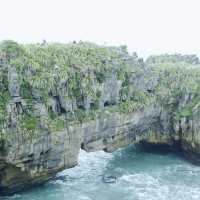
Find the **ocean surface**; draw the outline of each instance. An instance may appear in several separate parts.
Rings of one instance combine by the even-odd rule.
[[[56,178],[42,186],[31,189],[31,190],[8,197],[0,197],[3,200],[200,200],[200,167],[191,164],[185,160],[180,154],[168,153],[153,153],[146,152],[133,146],[129,146],[128,148],[119,150],[113,153],[98,152],[88,153],[81,151],[79,158],[79,165],[72,169],[66,170],[58,174]]]

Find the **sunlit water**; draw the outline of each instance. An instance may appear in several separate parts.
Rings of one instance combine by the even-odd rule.
[[[59,174],[58,175],[57,179],[53,180],[45,185],[28,191],[23,193],[16,194],[10,197],[5,197],[1,200],[200,200],[200,168],[189,163],[180,156],[176,154],[157,154],[149,153],[136,149],[132,146],[125,149],[119,150],[111,154],[102,152],[88,153],[82,151],[80,154],[79,165],[75,168],[66,170]],[[106,175],[116,176],[117,178],[115,183],[105,183],[102,178]]]

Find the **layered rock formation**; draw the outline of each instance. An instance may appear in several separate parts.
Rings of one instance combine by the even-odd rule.
[[[105,47],[87,43],[68,44],[20,45],[12,41],[5,41],[0,46],[0,127],[0,195],[13,193],[44,182],[48,180],[61,170],[77,165],[80,148],[89,151],[103,150],[109,152],[132,143],[147,143],[153,145],[166,145],[173,148],[177,146],[183,150],[190,160],[200,162],[200,133],[199,128],[200,124],[199,115],[200,90],[199,86],[200,78],[199,61],[197,57],[176,55],[164,57],[152,57],[145,63],[135,55],[130,56],[127,52],[125,47]]]

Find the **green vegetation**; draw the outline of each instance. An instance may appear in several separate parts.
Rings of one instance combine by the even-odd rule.
[[[20,124],[22,124],[22,128],[25,130],[29,131],[33,131],[33,132],[37,129],[39,121],[38,118],[34,117],[36,116],[32,116],[25,114],[27,115],[24,115],[22,119],[22,123]]]
[[[139,91],[135,91],[131,97],[131,99],[129,100],[124,101],[120,102],[118,107],[117,110],[118,111],[122,113],[128,113],[136,111],[145,107],[149,105],[152,105],[156,103],[155,98],[153,95],[149,94],[146,92]]]
[[[7,40],[3,41],[0,45],[0,51],[3,52],[3,53],[8,60],[17,58],[18,57],[23,55],[24,54],[24,50],[22,46],[21,46],[17,43],[11,40]]]
[[[56,117],[52,120],[53,119],[49,119],[49,125],[50,129],[52,132],[55,131],[60,131],[65,129],[66,125],[65,126],[66,122],[65,119],[62,117]]]
[[[184,109],[180,112],[178,112],[176,117],[179,118],[177,119],[190,117],[192,116],[192,110],[190,110],[186,108]]]
[[[187,64],[195,65],[200,64],[199,58],[195,55],[189,55],[173,54],[165,54],[161,55],[157,55],[151,56],[147,59],[147,63],[154,64],[163,64],[168,63],[173,64],[174,62],[177,66],[177,62],[178,64],[182,64],[189,65]]]
[[[14,67],[17,71],[20,88],[20,95],[24,101],[20,105],[22,108],[22,114],[16,109],[16,115],[20,116],[21,128],[31,133],[36,132],[39,126],[40,118],[35,116],[33,107],[37,102],[45,105],[48,112],[48,123],[50,131],[58,131],[66,129],[69,122],[82,123],[96,119],[99,113],[106,110],[112,112],[128,113],[136,111],[150,105],[158,104],[172,111],[174,118],[192,117],[194,109],[198,109],[200,104],[200,72],[199,61],[196,56],[169,55],[153,56],[148,59],[146,64],[141,64],[136,57],[131,57],[124,46],[118,48],[101,46],[92,43],[86,42],[63,44],[56,43],[52,44],[34,44],[22,45],[8,39],[0,44],[0,60],[6,60],[6,64],[0,64],[0,122],[1,130],[3,130],[9,115],[7,107],[9,100],[12,100],[9,93],[8,72],[9,67]],[[111,97],[115,100],[108,100],[108,105],[102,109],[102,104],[106,102],[107,100],[103,91],[107,80],[112,80],[113,76],[120,84],[119,98]],[[150,79],[159,79],[158,84],[155,84],[154,89],[148,89]],[[186,96],[191,96],[183,106],[179,106]],[[144,87],[138,87],[139,84]]]
[[[1,89],[0,94],[0,134],[1,132],[1,131],[4,127],[6,122],[6,116],[7,118],[6,113],[7,113],[6,106],[9,101],[10,97],[8,90],[8,83],[6,73],[5,71],[0,71],[0,91]]]
[[[179,67],[173,67],[167,66],[169,67],[164,67],[154,68],[154,73],[158,73],[160,78],[159,84],[156,89],[156,94],[159,100],[165,104],[169,104],[176,101],[180,100],[180,98],[184,96],[182,95],[187,95],[188,92],[193,93],[200,93],[198,92],[198,88],[200,81],[200,68],[191,69],[186,67],[185,68]]]
[[[174,116],[174,120],[178,120],[182,118],[189,118],[193,116],[194,111],[199,109],[200,101],[200,67],[190,67],[190,65],[186,66],[181,66],[183,65],[176,64],[176,68],[174,65],[159,66],[153,67],[154,73],[159,74],[160,80],[155,92],[156,96],[158,102],[169,110],[171,110],[172,116]]]

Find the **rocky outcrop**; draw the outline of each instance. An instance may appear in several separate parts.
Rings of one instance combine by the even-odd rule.
[[[198,163],[200,162],[200,135],[199,100],[200,93],[198,88],[200,73],[196,66],[198,59],[194,56],[178,56],[177,67],[166,66],[161,68],[149,61],[145,63],[135,55],[130,56],[124,47],[101,47],[91,44],[83,43],[66,46],[60,45],[31,46],[25,47],[7,41],[8,47],[4,43],[0,67],[0,87],[1,91],[0,98],[0,124],[1,128],[0,135],[0,195],[8,194],[23,190],[29,187],[43,183],[49,180],[58,172],[64,169],[73,167],[77,165],[79,152],[81,148],[89,152],[101,150],[111,152],[128,144],[139,143],[154,145],[164,145],[172,148],[176,147],[181,148],[189,159]],[[185,59],[186,63],[195,64],[195,69],[181,66]],[[175,57],[167,56],[167,60]],[[9,46],[12,50],[6,51]],[[12,52],[11,56],[8,52]]]
[[[113,151],[118,148],[121,147],[144,140],[151,142],[157,142],[166,143],[170,145],[174,142],[174,136],[171,136],[169,130],[164,130],[165,134],[160,134],[160,129],[157,124],[160,116],[161,111],[159,107],[153,106],[137,112],[128,114],[110,113],[102,113],[96,120],[76,126],[70,126],[62,131],[54,132],[53,134],[45,133],[43,135],[31,140],[24,141],[23,135],[14,137],[6,151],[2,152],[1,159],[1,193],[4,194],[21,190],[32,185],[41,183],[49,179],[57,173],[58,171],[75,166],[78,161],[78,155],[80,148],[81,148],[87,151],[92,151],[103,150],[109,152]]]

